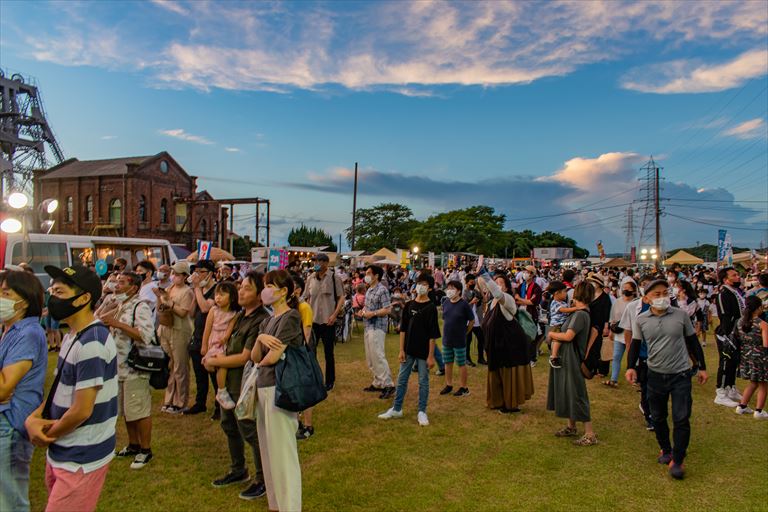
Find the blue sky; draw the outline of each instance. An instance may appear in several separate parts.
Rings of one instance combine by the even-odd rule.
[[[716,241],[718,227],[729,227],[736,245],[768,244],[768,11],[765,2],[350,2],[26,2],[0,1],[0,67],[34,77],[41,87],[48,116],[66,155],[88,160],[168,151],[216,197],[267,197],[272,200],[273,241],[282,242],[291,226],[301,222],[324,228],[336,237],[351,223],[351,169],[357,160],[361,170],[359,207],[369,207],[384,201],[405,202],[419,218],[450,209],[486,203],[507,215],[509,228],[561,231],[594,253],[596,240],[603,240],[608,252],[624,251],[626,208],[636,209],[635,224],[642,224],[638,171],[652,153],[664,170],[663,234],[666,248]],[[253,211],[235,209],[238,233],[252,231]]]

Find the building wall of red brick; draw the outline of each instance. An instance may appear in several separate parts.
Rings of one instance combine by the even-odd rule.
[[[52,216],[56,222],[51,233],[79,235],[91,235],[95,227],[112,224],[110,217],[110,205],[116,200],[120,200],[121,208],[117,234],[126,237],[166,239],[174,243],[192,246],[198,238],[214,240],[214,231],[217,222],[226,227],[226,207],[219,218],[220,203],[197,205],[192,209],[187,206],[187,222],[182,232],[177,230],[176,219],[176,204],[186,204],[179,199],[191,199],[196,191],[195,178],[188,176],[173,160],[167,160],[168,173],[161,172],[161,158],[138,168],[132,166],[126,175],[114,176],[80,177],[57,179],[40,179],[39,175],[34,181],[36,203],[48,198],[59,199],[59,208]],[[89,195],[93,201],[93,211],[92,220],[88,220],[87,207]],[[72,197],[72,219],[67,218],[67,200]],[[116,232],[102,228],[98,234],[112,237]],[[140,218],[140,202],[143,197],[145,205],[144,219]],[[165,220],[160,214],[164,200],[166,207]],[[190,235],[190,224],[194,230]]]

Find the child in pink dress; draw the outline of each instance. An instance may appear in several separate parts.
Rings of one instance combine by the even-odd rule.
[[[207,317],[203,340],[202,352],[204,355],[203,360],[203,365],[209,357],[220,354],[226,355],[226,345],[232,332],[236,313],[239,309],[237,289],[233,282],[225,281],[217,285],[214,294],[215,305],[210,309]],[[224,409],[232,410],[236,405],[226,389],[227,368],[217,368],[216,373],[217,389],[216,400]]]

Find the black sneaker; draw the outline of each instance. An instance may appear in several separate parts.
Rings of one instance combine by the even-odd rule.
[[[296,436],[297,440],[302,440],[309,439],[314,433],[314,428],[311,426],[301,426],[297,432]]]
[[[476,364],[472,361],[467,359],[466,364],[471,367],[476,367]]]
[[[549,359],[549,363],[552,368],[558,369],[562,368],[562,364],[561,359],[560,357],[550,357]]]
[[[206,411],[206,407],[195,404],[195,405],[186,408],[182,410],[182,414],[185,415],[194,415],[207,412]]]
[[[139,449],[130,445],[128,445],[121,450],[116,452],[115,456],[120,457],[134,457],[140,453]]]
[[[457,391],[453,393],[453,396],[460,397],[462,397],[470,395],[470,392],[468,388],[464,387],[460,387]]]
[[[450,385],[446,385],[440,392],[439,394],[442,395],[446,395],[452,392],[453,391],[453,387]]]
[[[211,421],[219,421],[221,418],[220,408],[216,407],[214,411],[211,417],[210,416]]]
[[[130,468],[136,470],[141,469],[148,464],[153,457],[151,450],[148,450],[137,454],[130,466]]]
[[[684,465],[682,464],[678,464],[673,461],[669,463],[669,473],[671,477],[675,479],[680,480],[684,479],[685,474]]]
[[[333,383],[328,383],[330,384],[326,384],[325,387],[326,391],[329,392],[332,390],[333,390],[335,384]]]
[[[646,430],[650,432],[656,431],[653,423],[651,420],[647,420],[646,425]]]
[[[669,465],[672,461],[672,454],[661,451],[661,452],[657,460],[658,463],[664,465]]]
[[[394,396],[395,394],[396,388],[394,387],[386,387],[384,389],[379,397],[381,399],[388,399]]]
[[[371,385],[363,389],[363,391],[368,392],[375,392],[380,393],[385,390],[384,389],[384,388],[377,387],[373,385]]]
[[[240,493],[239,497],[244,500],[253,500],[262,497],[266,494],[266,488],[264,483],[260,482],[252,484],[245,490]]]
[[[445,375],[445,371],[444,369],[440,369],[434,374],[437,376],[443,376]]]
[[[223,477],[215,480],[211,483],[215,487],[223,487],[228,486],[233,484],[245,482],[249,480],[249,476],[247,471],[246,471],[238,475],[238,474],[229,473]]]

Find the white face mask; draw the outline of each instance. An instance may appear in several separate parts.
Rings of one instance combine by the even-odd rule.
[[[458,294],[457,290],[453,289],[454,288],[450,288],[446,290],[446,296],[447,296],[449,300],[453,300],[457,295]]]
[[[658,310],[665,311],[669,308],[671,303],[669,297],[664,297],[658,298],[653,299],[651,304],[653,308]]]
[[[107,282],[106,284],[106,288],[111,291],[114,291],[116,284],[115,282]]]
[[[128,297],[129,296],[125,293],[119,293],[121,294],[116,294],[115,293],[114,298],[116,301],[121,303],[126,301]]]
[[[6,321],[12,318],[16,313],[15,304],[22,301],[15,301],[11,299],[3,297],[0,297],[0,321]]]
[[[523,272],[522,276],[523,278],[523,280],[528,281],[530,279],[531,275],[529,272]]]
[[[372,280],[372,277],[369,275],[365,275],[364,280],[365,283],[367,284],[371,284]]]
[[[416,291],[417,295],[422,296],[427,294],[428,292],[428,287],[425,285],[417,285],[416,287]]]
[[[164,280],[167,276],[168,275],[164,272],[162,272],[158,271],[156,274],[158,280]]]

